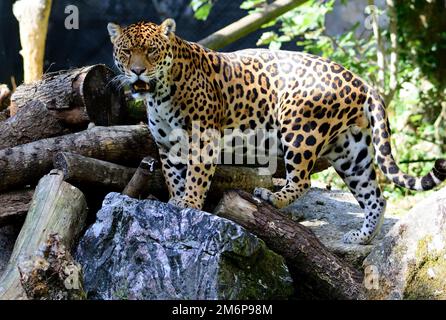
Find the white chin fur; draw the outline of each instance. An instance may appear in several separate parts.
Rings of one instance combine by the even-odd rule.
[[[141,93],[137,92],[139,93],[132,93],[132,98],[135,100],[145,100],[147,95],[150,93]]]

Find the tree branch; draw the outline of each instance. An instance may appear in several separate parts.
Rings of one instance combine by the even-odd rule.
[[[205,38],[199,41],[200,44],[211,49],[216,50],[226,46],[251,33],[270,21],[275,19],[287,12],[305,3],[308,0],[278,0],[264,8],[261,12],[257,12],[250,14],[231,24],[217,31]]]

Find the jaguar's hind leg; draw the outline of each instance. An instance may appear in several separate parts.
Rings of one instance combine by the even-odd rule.
[[[316,140],[313,135],[298,131],[296,132],[287,134],[281,139],[283,147],[286,172],[286,184],[279,192],[272,192],[263,188],[255,188],[254,195],[268,202],[277,208],[281,208],[291,203],[307,191],[311,185],[310,178],[310,174],[316,160]]]
[[[376,173],[373,164],[373,149],[370,147],[371,143],[371,139],[367,130],[360,130],[354,127],[353,132],[350,130],[338,137],[337,142],[330,148],[330,152],[326,156],[330,161],[335,169],[352,192],[362,209],[364,209],[365,217],[361,229],[357,230],[352,230],[345,234],[343,240],[346,243],[354,243],[367,244],[374,238],[379,231],[384,216],[385,206],[385,202],[379,185],[376,178]]]

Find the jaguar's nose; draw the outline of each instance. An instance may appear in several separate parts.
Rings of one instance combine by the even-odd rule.
[[[131,69],[132,72],[138,76],[139,76],[145,72],[146,70],[146,68],[136,67],[135,67]]]

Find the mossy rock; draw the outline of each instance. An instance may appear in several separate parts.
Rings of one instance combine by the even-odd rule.
[[[366,270],[376,270],[374,276],[379,278],[374,285],[366,289],[370,299],[436,299],[441,300],[446,299],[446,188],[443,188],[421,202],[412,209],[393,227],[380,244],[376,246],[365,260],[363,265]]]

